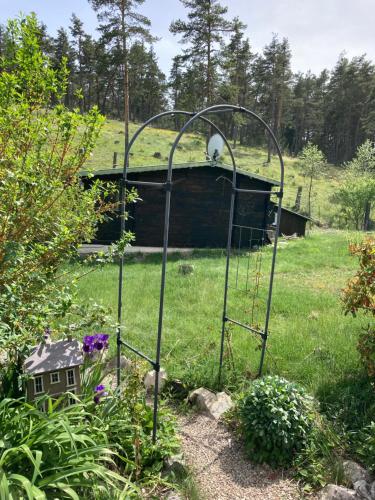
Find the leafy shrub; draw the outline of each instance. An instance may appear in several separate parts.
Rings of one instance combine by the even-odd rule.
[[[240,403],[239,410],[242,431],[244,436],[246,448],[252,459],[258,462],[264,462],[274,465],[290,465],[296,453],[304,447],[313,427],[314,407],[312,398],[308,396],[303,388],[278,376],[269,376],[264,378],[254,381]]]
[[[115,446],[110,443],[106,434],[105,423],[97,416],[87,411],[86,406],[77,400],[76,404],[61,409],[59,400],[55,402],[45,396],[34,404],[26,403],[20,400],[3,399],[0,404],[0,498],[27,498],[31,499],[62,498],[92,498],[91,493],[96,490],[99,498],[109,498],[112,492],[112,498],[123,490],[130,498],[137,488],[127,479],[116,472],[115,460],[121,460]],[[43,404],[47,404],[47,411],[43,412],[39,408]]]
[[[361,460],[371,471],[375,472],[375,421],[370,424],[363,429],[359,434],[359,443],[356,450]]]
[[[351,313],[354,317],[360,311],[375,317],[375,239],[370,237],[359,244],[351,244],[349,248],[351,254],[359,257],[359,269],[354,277],[348,282],[347,286],[343,291],[342,300],[344,304],[345,315]],[[358,345],[358,349],[363,363],[369,376],[375,379],[375,329],[373,325],[369,325],[368,328],[363,330],[359,337]]]

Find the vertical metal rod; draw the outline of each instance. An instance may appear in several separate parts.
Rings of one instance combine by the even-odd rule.
[[[262,341],[261,355],[258,375],[261,376],[262,374],[266,347],[268,335],[269,320],[270,316],[271,305],[273,286],[274,275],[275,269],[277,249],[278,238],[280,227],[281,212],[282,202],[282,192],[279,197],[277,217],[277,223],[274,242],[272,257],[271,269],[269,285],[267,304],[266,317],[265,322],[264,335]]]
[[[116,337],[117,345],[117,386],[119,386],[121,382],[120,364],[121,350],[121,340],[122,306],[123,275],[124,259],[124,255],[122,251],[120,258],[119,269],[118,296],[118,304],[117,327],[117,333]],[[124,165],[124,176],[121,181],[120,192],[121,207],[120,234],[120,240],[122,239],[125,233],[125,224],[126,202],[126,197],[125,178],[126,168]]]
[[[226,251],[226,268],[225,273],[224,296],[222,326],[221,334],[220,351],[219,369],[218,378],[218,384],[219,388],[221,387],[222,377],[222,372],[224,349],[225,330],[226,324],[227,308],[228,288],[229,272],[230,262],[230,258],[232,239],[233,223],[234,215],[235,197],[236,193],[234,187],[233,187],[231,195],[230,210],[228,230],[227,246]]]
[[[251,250],[252,238],[252,234],[253,230],[251,227],[250,231],[249,248],[248,260],[247,271],[247,276],[245,290],[248,291],[249,270],[250,266]]]
[[[153,431],[152,438],[154,443],[156,442],[157,426],[158,399],[159,379],[160,365],[161,343],[163,323],[164,302],[165,292],[166,271],[168,246],[169,226],[170,214],[171,192],[172,185],[170,177],[171,175],[171,171],[168,176],[168,181],[166,193],[165,212],[164,225],[163,248],[160,295],[159,310],[158,331],[157,335],[155,372],[154,395],[153,424]]]
[[[240,230],[238,247],[237,260],[236,280],[236,290],[238,287],[238,279],[239,271],[240,255],[242,236],[242,226],[240,226]]]

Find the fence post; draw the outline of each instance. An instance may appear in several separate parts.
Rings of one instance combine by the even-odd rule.
[[[117,167],[117,157],[118,153],[116,152],[114,152],[113,155],[113,163],[112,167],[115,168]]]

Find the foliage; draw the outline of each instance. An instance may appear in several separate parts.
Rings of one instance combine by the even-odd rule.
[[[323,153],[319,150],[318,146],[311,143],[308,143],[303,149],[299,156],[304,175],[309,179],[308,196],[308,214],[311,215],[311,202],[313,186],[313,181],[323,174],[326,166],[326,160]]]
[[[372,422],[367,426],[359,433],[358,438],[358,443],[356,451],[358,455],[362,461],[371,471],[375,472],[375,422]]]
[[[375,202],[375,146],[368,140],[357,148],[356,155],[352,161],[346,164],[346,172],[344,181],[338,190],[333,196],[332,201],[340,205],[341,210],[338,219],[348,227],[353,227],[358,230],[361,229],[368,229],[368,223],[370,216],[371,205]]]
[[[274,465],[289,465],[295,456],[307,443],[313,428],[315,414],[313,401],[302,387],[277,376],[268,376],[252,383],[240,403],[239,412],[242,430],[247,450],[251,458],[258,462],[264,462]]]
[[[296,469],[296,477],[303,482],[303,488],[305,492],[315,489],[321,489],[326,483],[340,484],[342,473],[342,458],[346,448],[345,435],[342,433],[338,434],[333,427],[333,426],[326,418],[316,414],[313,430],[304,448],[298,454],[293,464]]]
[[[6,351],[8,359],[19,369],[20,357],[29,345],[41,339],[45,327],[63,318],[67,321],[69,312],[79,313],[78,308],[74,309],[74,284],[77,277],[59,271],[63,262],[76,255],[77,245],[94,237],[97,223],[115,206],[109,199],[115,194],[115,186],[96,182],[91,190],[84,190],[77,175],[94,148],[103,120],[96,107],[83,116],[76,110],[69,110],[62,104],[68,84],[65,60],[57,70],[40,49],[40,31],[35,15],[9,22],[5,38],[7,43],[0,65],[0,274],[0,349]],[[100,307],[91,312],[85,307],[83,322],[102,321],[103,314],[98,314]]]
[[[342,297],[345,314],[351,313],[355,317],[360,310],[374,317],[375,315],[375,238],[369,237],[358,244],[351,244],[349,248],[351,254],[359,257],[359,269],[354,277],[348,282],[347,286],[343,291]],[[358,348],[365,367],[370,377],[375,378],[375,329],[373,324],[362,330],[362,332],[359,337]]]
[[[97,406],[96,413],[106,424],[106,433],[111,442],[117,442],[122,453],[129,461],[128,472],[133,472],[136,479],[146,478],[159,473],[163,464],[163,459],[179,450],[179,444],[175,430],[175,420],[170,411],[161,405],[158,415],[158,427],[157,444],[152,444],[153,412],[152,406],[146,404],[143,380],[145,365],[141,363],[133,363],[124,374],[124,379],[120,389],[112,397],[103,399]]]
[[[121,461],[120,455],[115,451],[116,445],[111,444],[106,434],[104,422],[97,416],[88,412],[84,404],[77,400],[76,404],[60,409],[61,400],[53,402],[49,397],[43,397],[34,404],[26,403],[21,400],[3,399],[0,403],[0,498],[26,498],[32,499],[63,498],[92,498],[92,492],[96,491],[99,498],[118,498],[120,491],[126,499],[136,493],[136,487],[116,471],[115,461]],[[44,403],[48,409],[45,413],[39,409]]]

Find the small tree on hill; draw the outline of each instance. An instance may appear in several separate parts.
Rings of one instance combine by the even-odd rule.
[[[311,216],[311,202],[313,190],[313,181],[319,178],[323,173],[325,169],[326,165],[326,160],[324,155],[317,146],[309,142],[304,148],[299,156],[301,164],[303,170],[303,174],[308,180],[309,185],[308,188],[308,215]]]
[[[369,230],[371,207],[375,201],[375,147],[368,139],[365,143],[358,147],[356,155],[352,161],[346,164],[346,171],[344,181],[336,193],[333,195],[332,200],[341,206],[341,217],[347,226],[352,227],[358,230]]]

